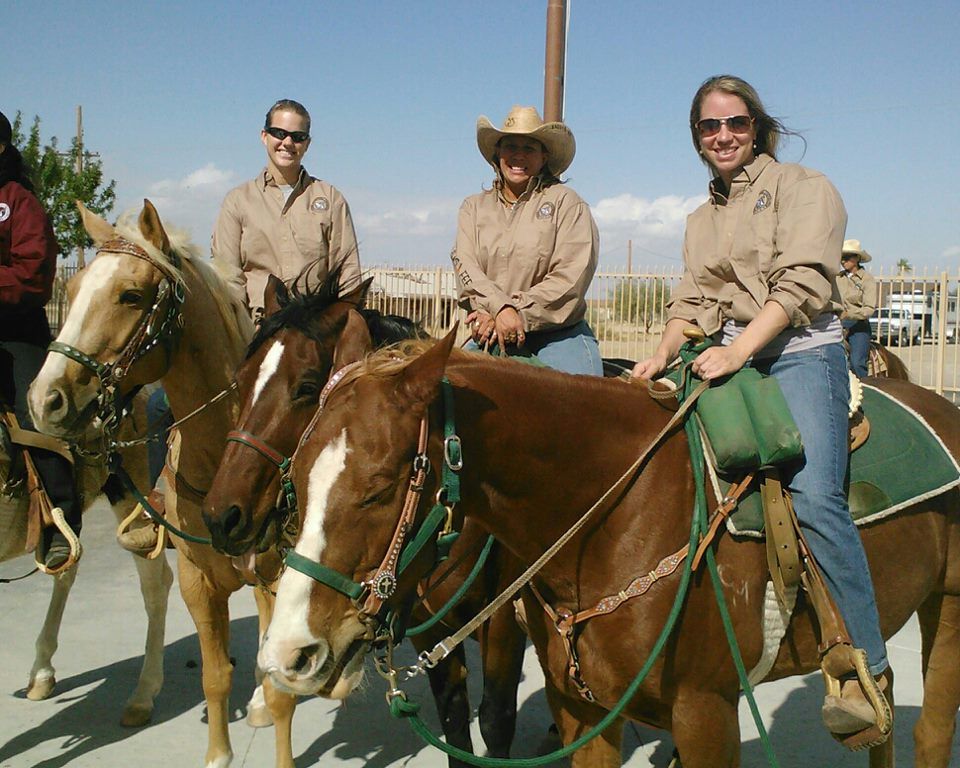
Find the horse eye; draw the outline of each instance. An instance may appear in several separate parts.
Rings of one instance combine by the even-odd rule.
[[[140,291],[132,290],[124,290],[120,296],[120,303],[126,305],[137,305],[141,303],[143,295]]]
[[[309,380],[305,380],[300,382],[294,394],[294,399],[303,399],[308,398],[316,400],[320,394],[320,389],[316,382]]]
[[[394,484],[392,483],[384,487],[383,487],[369,494],[361,503],[361,508],[367,508],[384,502],[390,499],[393,494]]]

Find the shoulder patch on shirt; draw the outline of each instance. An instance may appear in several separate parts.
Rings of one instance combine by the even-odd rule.
[[[551,202],[546,202],[541,205],[537,211],[536,216],[537,219],[548,219],[553,216],[555,209],[555,204]]]
[[[325,211],[329,209],[329,201],[324,197],[316,197],[312,202],[310,206],[310,211],[318,212]]]
[[[753,213],[755,214],[766,209],[770,204],[772,200],[771,194],[767,190],[763,190],[759,194],[754,207]]]
[[[0,203],[0,223],[8,219],[10,215],[10,206],[6,203]]]

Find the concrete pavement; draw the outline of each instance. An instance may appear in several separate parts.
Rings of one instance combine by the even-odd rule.
[[[85,521],[83,540],[86,550],[64,619],[59,651],[54,659],[59,684],[51,698],[37,703],[25,699],[24,690],[33,657],[33,644],[45,612],[50,590],[49,577],[38,574],[14,584],[0,585],[0,624],[3,628],[3,663],[0,667],[0,768],[46,768],[135,765],[141,768],[202,767],[207,742],[199,665],[199,647],[193,624],[174,585],[168,616],[164,688],[158,696],[152,725],[138,730],[119,726],[122,705],[136,682],[144,640],[145,620],[135,572],[129,556],[113,542],[113,515],[97,506]],[[384,684],[370,667],[367,689],[344,704],[313,698],[299,704],[294,722],[294,752],[297,766],[445,767],[445,756],[419,742],[407,725],[391,718],[383,698]],[[832,741],[818,721],[823,688],[818,674],[762,685],[755,692],[781,768],[852,768],[867,765],[866,756],[847,753]],[[236,767],[273,766],[273,729],[249,729],[242,716],[252,689],[257,620],[251,591],[243,591],[232,598],[231,653],[237,659],[230,729]],[[887,645],[895,673],[897,762],[903,766],[913,765],[911,730],[920,710],[920,641],[916,622],[911,622]],[[533,650],[528,647],[514,756],[535,756],[551,721],[541,689],[542,678]],[[664,767],[670,762],[671,744],[668,735],[631,724],[625,731],[624,764],[629,768]],[[741,704],[742,766],[753,768],[768,765],[747,705]],[[420,679],[404,687],[423,706],[424,718],[440,732],[426,683]],[[32,561],[23,558],[0,564],[0,578],[28,572]],[[474,711],[480,696],[480,676],[474,671],[469,682]],[[957,738],[952,765],[960,768],[960,742]],[[404,647],[399,663],[412,663],[412,653]],[[475,647],[471,645],[472,670],[478,668]],[[474,722],[474,745],[483,743]]]

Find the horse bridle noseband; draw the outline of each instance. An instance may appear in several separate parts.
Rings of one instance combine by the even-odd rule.
[[[157,259],[140,246],[124,238],[119,237],[106,242],[99,247],[97,253],[110,253],[130,255],[147,262],[157,269],[162,275],[153,304],[143,317],[118,357],[111,363],[103,363],[71,345],[55,340],[48,347],[48,351],[62,354],[92,371],[99,380],[98,416],[102,421],[105,433],[112,436],[117,430],[125,412],[139,387],[123,397],[119,391],[119,385],[134,364],[161,344],[165,349],[169,360],[173,353],[183,326],[182,310],[185,298],[183,282],[173,270],[181,267],[180,257],[173,251],[166,255],[170,264]]]

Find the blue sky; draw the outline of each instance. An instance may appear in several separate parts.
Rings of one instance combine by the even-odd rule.
[[[41,117],[43,137],[55,135],[66,145],[74,132],[76,105],[83,105],[86,147],[100,153],[107,177],[117,179],[118,213],[150,197],[165,220],[187,229],[205,247],[225,191],[255,175],[266,157],[258,136],[265,110],[279,97],[303,101],[313,116],[313,141],[304,165],[342,190],[352,207],[364,264],[448,264],[459,203],[493,178],[475,146],[475,119],[483,113],[499,124],[513,103],[542,106],[546,0],[381,2],[318,0],[311,2],[138,2],[15,0],[4,5],[0,111]],[[769,109],[808,141],[802,163],[825,172],[842,193],[849,213],[847,236],[861,239],[878,266],[890,270],[902,257],[921,270],[960,267],[960,49],[960,2],[875,2],[731,3],[570,0],[565,118],[577,137],[577,156],[567,174],[570,184],[591,204],[601,230],[601,267],[610,269],[625,265],[628,239],[633,241],[633,266],[679,267],[684,218],[703,198],[708,177],[691,145],[686,123],[691,97],[704,78],[724,71],[754,83]],[[793,140],[781,152],[781,160],[801,161],[803,143]]]

